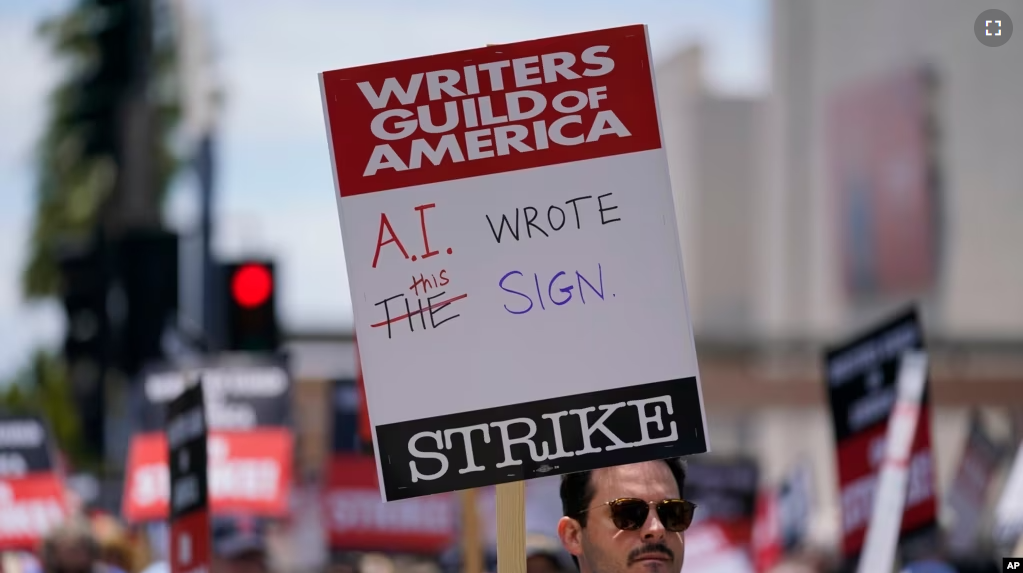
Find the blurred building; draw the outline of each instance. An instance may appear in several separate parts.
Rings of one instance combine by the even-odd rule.
[[[719,453],[746,453],[760,457],[767,480],[776,480],[801,459],[812,460],[818,496],[812,531],[820,544],[834,546],[840,537],[833,437],[820,364],[822,346],[850,335],[912,299],[920,303],[931,353],[935,415],[932,425],[940,495],[947,491],[965,439],[969,406],[989,407],[994,428],[1008,434],[1007,405],[1023,403],[1023,261],[1016,246],[1023,243],[1023,163],[1015,157],[1023,147],[1023,43],[1013,41],[997,49],[982,46],[973,35],[973,22],[986,7],[1013,11],[1007,0],[981,6],[947,0],[841,2],[837,0],[773,0],[771,86],[763,98],[736,98],[710,93],[703,83],[701,50],[693,47],[659,60],[657,75],[659,96],[710,426],[711,446]]]

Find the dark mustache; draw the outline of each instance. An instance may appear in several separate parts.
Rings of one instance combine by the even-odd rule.
[[[628,561],[630,564],[636,560],[639,556],[656,553],[661,553],[667,555],[669,559],[674,560],[674,553],[664,544],[660,543],[654,543],[652,544],[648,544],[634,550],[628,555]]]

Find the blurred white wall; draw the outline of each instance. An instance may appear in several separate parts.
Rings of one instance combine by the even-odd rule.
[[[997,48],[984,47],[973,35],[973,21],[985,7],[1012,11],[1019,6],[1005,0],[982,6],[950,0],[927,0],[842,2],[838,0],[773,0],[771,91],[760,100],[727,98],[708,92],[702,77],[702,53],[690,47],[658,64],[658,93],[682,240],[694,327],[702,336],[741,338],[757,333],[768,338],[831,340],[875,319],[911,297],[900,296],[872,303],[847,299],[841,285],[830,158],[826,138],[828,107],[837,91],[913,66],[929,63],[938,73],[936,116],[940,131],[941,221],[939,240],[941,263],[934,286],[914,296],[923,303],[928,332],[946,338],[998,339],[1023,337],[1023,258],[1017,251],[1023,237],[1023,161],[1017,160],[1023,141],[1023,38]]]
[[[691,46],[659,64],[657,72],[658,97],[684,259],[688,296],[694,327],[700,334],[731,338],[747,336],[753,326],[755,255],[751,248],[756,240],[751,202],[758,185],[761,152],[756,135],[763,105],[755,99],[725,98],[708,93],[704,87],[702,50]]]
[[[836,90],[910,65],[933,64],[939,76],[937,111],[945,215],[943,271],[926,307],[929,331],[948,339],[1023,337],[1023,258],[1017,251],[1023,240],[1023,162],[1017,160],[1023,145],[1023,42],[1014,38],[1001,48],[986,48],[974,37],[973,22],[985,8],[1000,8],[1023,23],[1019,4],[1005,0],[980,4],[947,0],[908,0],[896,3],[874,0],[843,2],[839,0],[774,0],[772,89],[765,123],[771,127],[767,150],[779,164],[771,168],[769,200],[783,202],[785,209],[768,208],[765,242],[786,252],[772,254],[772,260],[784,261],[780,268],[768,267],[783,277],[767,277],[767,282],[785,284],[769,303],[779,306],[763,311],[782,332],[833,337],[887,309],[852,306],[839,292],[832,216],[829,210],[830,177],[825,136],[826,106]],[[773,236],[780,231],[789,233],[788,241]]]

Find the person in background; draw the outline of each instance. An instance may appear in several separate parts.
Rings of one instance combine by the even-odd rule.
[[[682,498],[687,467],[680,459],[674,458],[563,475],[560,492],[564,516],[558,522],[558,534],[563,546],[572,556],[581,573],[627,573],[631,571],[642,571],[652,573],[679,573],[684,561],[684,533],[693,520],[695,505]]]
[[[100,551],[99,561],[125,573],[136,573],[139,569],[139,561],[136,548],[129,537],[128,532],[118,520],[112,516],[105,514],[98,514],[91,519],[92,526]]]
[[[257,517],[236,515],[238,516],[216,516],[211,519],[212,554],[211,573],[268,573],[269,569],[266,535],[266,523]]]
[[[73,517],[55,528],[43,539],[40,555],[43,573],[109,573],[116,570],[100,562],[100,548],[88,521],[79,517]]]
[[[526,573],[567,573],[572,567],[564,550],[557,540],[541,534],[528,534],[526,540]]]

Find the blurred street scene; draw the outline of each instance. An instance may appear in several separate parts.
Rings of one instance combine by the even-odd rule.
[[[167,565],[168,492],[164,407],[195,374],[217,389],[209,403],[213,552],[234,568],[267,566],[283,573],[496,572],[496,506],[494,487],[381,503],[316,74],[331,69],[635,23],[649,26],[664,144],[667,151],[712,453],[690,458],[685,496],[702,509],[686,537],[685,572],[855,571],[850,546],[862,544],[885,436],[848,455],[857,432],[836,421],[835,412],[854,409],[831,389],[840,383],[827,355],[914,309],[928,355],[929,381],[910,480],[919,478],[920,527],[903,540],[902,562],[939,558],[962,572],[998,570],[1023,536],[1023,175],[1023,37],[989,48],[974,33],[979,14],[996,8],[1023,25],[1019,3],[948,0],[726,0],[472,4],[465,2],[214,2],[210,0],[17,0],[0,7],[0,128],[0,572],[81,571],[74,545],[91,535],[101,550],[93,557],[124,573],[154,572]],[[558,541],[559,476],[526,482],[529,572],[576,570]],[[863,374],[868,394],[881,386],[879,373]],[[895,399],[876,407],[886,424]]]

